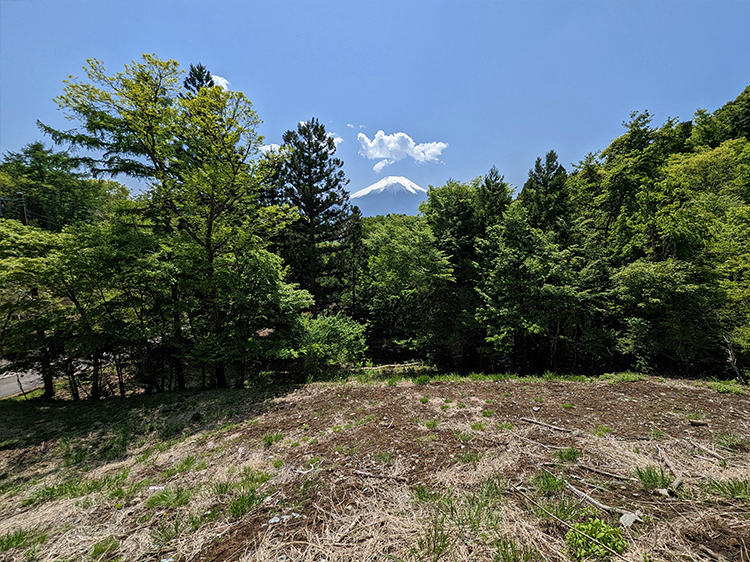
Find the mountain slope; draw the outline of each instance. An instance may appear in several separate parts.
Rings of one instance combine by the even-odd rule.
[[[364,216],[384,215],[388,213],[414,215],[418,213],[418,206],[426,197],[427,191],[407,178],[400,176],[388,176],[369,186],[350,195],[351,203],[359,207]]]

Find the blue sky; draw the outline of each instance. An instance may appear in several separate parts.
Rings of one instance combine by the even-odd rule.
[[[631,111],[649,109],[658,125],[671,116],[689,120],[698,107],[713,110],[737,96],[750,82],[750,1],[714,0],[647,1],[499,0],[304,0],[231,1],[149,0],[0,0],[0,152],[17,151],[25,144],[42,138],[35,121],[69,129],[54,101],[68,75],[82,76],[86,58],[98,58],[113,73],[145,52],[177,60],[186,68],[199,61],[249,97],[263,122],[260,129],[267,143],[280,143],[283,132],[314,116],[342,140],[337,147],[353,192],[387,175],[404,175],[424,187],[444,184],[447,179],[469,180],[496,165],[505,178],[520,189],[535,158],[554,148],[567,168],[620,135]]]

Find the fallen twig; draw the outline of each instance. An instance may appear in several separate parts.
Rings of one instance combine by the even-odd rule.
[[[657,445],[657,449],[661,458],[665,464],[674,475],[676,479],[668,487],[676,491],[683,482],[683,478],[681,473],[672,463],[664,451]]]
[[[368,367],[353,368],[350,370],[371,370],[386,369],[390,368],[391,369],[399,367],[405,367],[416,366],[420,364],[417,362],[411,362],[413,363],[397,364],[391,364]]]
[[[695,447],[713,456],[722,461],[726,462],[726,458],[725,458],[704,446],[696,442],[691,440],[689,437],[685,437],[685,440],[692,444]]]
[[[304,470],[295,469],[295,472],[300,474],[305,475],[311,472],[317,468],[322,464],[322,460],[317,463],[313,465],[309,465],[312,467],[310,469],[303,471]]]
[[[512,432],[509,432],[513,435],[518,438],[536,445],[540,446],[544,448],[556,450],[562,450],[567,448],[565,447],[553,446],[544,444],[524,437]]]
[[[727,559],[722,555],[713,551],[704,545],[699,545],[699,550],[700,550],[711,558],[719,562],[726,562]]]
[[[615,512],[623,515],[631,513],[616,507],[608,506],[599,502],[590,496],[574,487],[566,481],[566,487],[572,492],[593,505],[603,511],[610,512]]]
[[[600,469],[581,464],[579,464],[580,467],[595,473],[612,478],[623,481],[636,481],[636,479],[632,477],[622,476],[604,471]]]
[[[528,418],[522,417],[520,419],[525,422],[535,424],[555,430],[565,432],[572,432],[573,430],[562,428],[536,420]]]
[[[390,479],[399,481],[404,482],[408,482],[407,478],[399,476],[389,475],[376,474],[363,471],[359,470],[354,470],[353,473],[362,476],[383,479]]]
[[[718,464],[718,460],[716,459],[711,458],[695,454],[694,457],[711,463],[714,464]]]

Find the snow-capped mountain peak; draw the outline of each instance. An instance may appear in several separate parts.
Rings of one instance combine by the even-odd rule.
[[[395,193],[404,192],[416,195],[425,195],[427,191],[407,178],[402,176],[387,176],[374,184],[350,195],[350,199],[355,199],[363,197],[367,195],[385,193]]]

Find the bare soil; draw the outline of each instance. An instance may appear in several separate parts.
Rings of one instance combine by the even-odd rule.
[[[0,451],[0,538],[20,528],[48,534],[42,544],[0,551],[0,560],[28,560],[30,549],[37,560],[95,559],[199,561],[203,562],[269,560],[523,560],[502,555],[502,541],[528,553],[526,560],[570,560],[565,538],[570,525],[596,517],[621,530],[628,546],[619,559],[750,561],[750,496],[743,495],[750,485],[750,396],[719,392],[699,382],[650,378],[623,383],[616,378],[589,382],[545,381],[540,379],[468,380],[417,385],[405,379],[394,385],[357,383],[312,384],[263,400],[248,393],[221,406],[233,411],[222,419],[202,395],[185,395],[170,408],[187,425],[180,438],[147,455],[158,439],[151,433],[113,461],[66,466],[59,436],[35,443],[19,440]],[[105,491],[33,502],[40,490],[76,477],[88,482],[125,469],[136,492],[115,497]],[[223,493],[216,483],[237,481],[242,474],[266,474],[269,479],[256,487],[259,503],[240,515],[230,513],[231,492]],[[188,489],[192,494],[187,504],[162,509],[146,506],[158,487]],[[646,490],[635,471],[649,466],[683,482],[675,489]],[[566,488],[550,492],[538,484],[544,473],[570,485],[611,510],[599,508]],[[621,512],[636,513],[641,519],[628,527],[618,522]],[[722,493],[715,483],[740,483],[740,492]],[[117,545],[100,555],[94,547],[110,537]],[[205,462],[181,471],[179,463],[192,456]],[[80,439],[96,440],[102,427],[91,427]],[[568,516],[550,517],[562,504],[571,507]],[[209,513],[215,514],[188,528],[186,520]],[[501,493],[489,494],[488,482],[500,482]],[[173,525],[176,532],[158,534]]]

